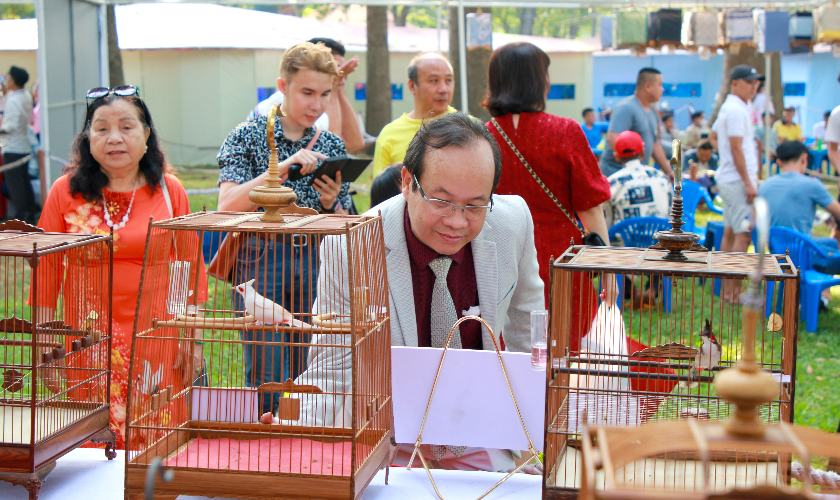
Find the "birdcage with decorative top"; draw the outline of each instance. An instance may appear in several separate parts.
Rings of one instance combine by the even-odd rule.
[[[287,498],[291,497],[348,498],[358,496],[379,470],[388,465],[393,449],[393,420],[390,371],[390,320],[383,231],[380,217],[320,214],[294,205],[295,194],[277,182],[276,159],[273,153],[268,185],[250,193],[252,198],[265,212],[201,212],[151,224],[143,263],[130,372],[127,418],[126,498],[140,498],[148,470],[157,463],[174,473],[171,481],[157,483],[156,493],[166,495],[247,496],[251,498]],[[223,241],[211,264],[206,298],[202,295],[203,258],[201,241]]]
[[[30,499],[37,498],[45,476],[53,469],[58,458],[90,440],[105,444],[105,455],[109,460],[115,457],[115,437],[109,426],[109,393],[112,241],[110,236],[50,233],[17,221],[0,224],[0,367],[3,379],[0,408],[0,479],[27,487]]]
[[[723,419],[735,411],[711,383],[717,372],[733,365],[742,355],[742,305],[738,297],[761,256],[747,253],[710,252],[697,244],[697,235],[682,231],[680,182],[676,183],[670,230],[650,232],[656,244],[648,248],[572,246],[551,265],[549,352],[547,375],[544,491],[547,499],[578,495],[581,478],[581,436],[586,425],[637,427],[646,422]],[[771,373],[776,385],[773,399],[759,410],[763,422],[792,422],[793,414],[795,351],[798,317],[798,272],[787,255],[770,255],[762,260],[763,272],[760,282],[763,321],[754,324],[756,364]],[[633,481],[640,485],[688,481],[682,472],[685,462],[671,456],[644,463],[633,471]],[[732,454],[723,463],[722,473],[737,483],[744,482],[746,457]],[[583,286],[603,287],[600,300],[582,301],[577,291]],[[576,332],[568,317],[589,318],[588,328]]]
[[[767,411],[779,397],[778,378],[758,359],[760,338],[755,335],[763,330],[765,303],[763,276],[768,270],[762,261],[773,257],[758,253],[749,287],[742,296],[741,349],[736,363],[717,373],[714,382],[714,391],[734,409],[727,419],[702,420],[695,418],[653,422],[637,427],[621,427],[596,423],[585,426],[582,437],[583,460],[580,497],[586,500],[640,498],[732,499],[836,498],[840,490],[840,474],[814,466],[840,458],[840,435],[781,421],[768,423]],[[769,222],[766,205],[760,198],[754,202],[759,226],[759,252],[765,248]]]

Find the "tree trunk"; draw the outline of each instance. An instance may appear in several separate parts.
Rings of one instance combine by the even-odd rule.
[[[467,68],[467,87],[469,106],[468,110],[470,114],[484,121],[489,120],[490,116],[481,104],[485,96],[487,89],[489,60],[493,50],[486,47],[467,49],[466,58]],[[449,37],[449,57],[453,67],[455,87],[453,106],[462,111],[466,110],[463,104],[460,87],[459,33],[458,28],[458,8],[450,8]],[[480,11],[475,8],[464,9],[465,14]]]
[[[535,21],[536,17],[536,8],[532,7],[526,7],[520,9],[520,29],[519,33],[525,35],[532,35]]]
[[[730,90],[729,74],[734,66],[741,64],[747,64],[753,67],[760,73],[765,74],[765,55],[760,53],[753,46],[734,46],[726,50],[723,73],[723,77],[710,118],[709,123],[714,123],[720,108]],[[780,60],[779,53],[772,53],[771,58],[771,74],[767,75],[767,85],[769,85],[775,108],[777,112],[781,109],[782,95]]]
[[[389,63],[388,36],[388,13],[387,6],[377,6],[367,5],[367,28],[366,78],[366,101],[365,124],[366,131],[373,135],[378,135],[382,128],[391,121],[391,88]]]
[[[125,82],[121,52],[119,48],[118,35],[117,31],[114,5],[106,5],[108,48],[109,82],[111,87],[119,86],[125,84]]]
[[[407,5],[397,6],[391,6],[394,20],[394,25],[398,27],[402,27],[406,26],[407,17],[412,7]]]

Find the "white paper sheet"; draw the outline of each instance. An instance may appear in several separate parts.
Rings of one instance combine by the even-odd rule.
[[[423,436],[423,443],[521,450],[528,450],[527,441],[509,393],[495,352],[451,349],[447,353]],[[392,347],[392,380],[396,442],[401,443],[415,443],[442,350],[436,348]],[[530,354],[503,352],[503,358],[530,436],[537,449],[542,450],[544,437],[545,371],[531,368]]]

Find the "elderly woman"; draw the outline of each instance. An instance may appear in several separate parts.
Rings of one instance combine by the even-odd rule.
[[[316,179],[312,174],[320,163],[326,158],[345,154],[345,145],[339,137],[326,130],[320,130],[314,123],[325,110],[339,72],[330,49],[321,44],[305,42],[287,49],[282,61],[277,86],[285,96],[274,131],[281,175],[286,185],[295,190],[298,205],[314,209],[322,213],[345,213],[352,203],[347,182],[342,182],[340,171],[334,180],[326,175]],[[255,278],[253,286],[258,293],[297,313],[309,311],[314,300],[317,265],[317,248],[312,248],[307,239],[252,237],[241,245],[233,278],[236,285]],[[238,126],[229,134],[218,154],[220,170],[219,210],[252,211],[257,208],[247,197],[252,189],[265,183],[269,154],[266,136],[267,117],[260,116]],[[266,382],[292,380],[304,369],[305,349],[275,345],[279,342],[301,341],[276,332],[246,331],[241,333],[244,340],[272,343],[268,345],[245,343],[244,350],[246,384],[256,387]],[[275,394],[272,401],[264,397],[262,411],[270,411],[277,403],[280,394]],[[238,310],[245,309],[244,298],[234,292],[234,302]],[[289,178],[292,167],[299,168],[299,175]]]
[[[67,174],[60,177],[53,184],[42,212],[38,225],[46,231],[95,234],[107,234],[113,231],[114,244],[112,301],[111,406],[111,427],[117,434],[117,448],[124,447],[128,371],[139,282],[150,218],[160,220],[189,213],[189,204],[185,190],[176,177],[168,173],[149,110],[133,85],[112,88],[95,88],[87,92],[87,110],[82,130],[74,141],[72,162]],[[201,271],[202,290],[197,291],[200,302],[206,298],[206,281]]]
[[[599,234],[605,243],[609,241],[603,210],[599,205],[610,199],[610,186],[600,170],[580,125],[576,121],[545,113],[546,99],[549,88],[548,70],[550,59],[541,49],[530,43],[511,43],[495,50],[489,63],[489,94],[484,103],[493,118],[486,124],[500,145],[503,168],[497,194],[515,194],[524,197],[533,215],[535,230],[535,241],[543,283],[550,283],[549,262],[550,256],[559,257],[569,246],[569,241],[581,244],[583,232],[577,217],[585,230]],[[577,338],[588,330],[591,318],[582,316],[576,307],[572,319]],[[590,290],[592,285],[580,283],[578,287]],[[594,292],[587,295],[594,305]],[[576,339],[572,339],[572,348],[577,349]],[[545,292],[547,298],[550,287],[546,285]]]

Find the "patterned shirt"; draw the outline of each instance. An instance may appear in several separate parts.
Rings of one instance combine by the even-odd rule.
[[[223,143],[217,156],[220,169],[219,182],[231,182],[242,184],[255,178],[268,169],[269,152],[266,139],[267,116],[259,116],[255,120],[243,122],[233,129]],[[305,148],[315,134],[315,127],[307,128],[300,140],[292,141],[284,137],[281,121],[277,120],[275,128],[275,138],[279,162],[285,160],[301,149]],[[321,210],[320,195],[312,184],[314,176],[310,174],[293,181],[287,180],[284,184],[294,190],[297,196],[297,205]],[[320,136],[311,149],[328,157],[340,156],[346,154],[345,145],[339,137],[326,130],[322,130]],[[348,182],[343,182],[337,200],[343,208],[348,208],[352,206]]]
[[[608,224],[613,225],[627,218],[653,216],[665,218],[669,216],[672,195],[670,182],[660,171],[644,165],[638,160],[631,160],[625,164],[625,167],[608,177],[611,191],[611,209],[608,213]]]

